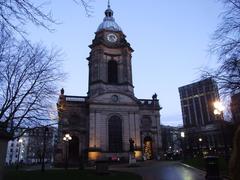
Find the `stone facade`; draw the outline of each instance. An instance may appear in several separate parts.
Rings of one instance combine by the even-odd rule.
[[[160,106],[156,94],[150,99],[139,99],[134,96],[134,88],[132,80],[132,63],[131,59],[133,50],[127,41],[125,36],[113,19],[113,12],[109,7],[105,12],[106,16],[103,23],[99,27],[94,39],[89,47],[91,48],[90,56],[86,59],[89,61],[89,87],[88,96],[84,97],[78,96],[71,96],[65,95],[63,88],[57,105],[59,113],[59,140],[58,149],[56,153],[56,163],[63,161],[68,157],[70,163],[74,164],[78,160],[85,158],[89,160],[96,160],[102,158],[109,159],[116,156],[119,158],[128,158],[129,146],[129,138],[133,139],[137,158],[141,158],[143,154],[148,154],[149,159],[154,158],[160,152],[161,146],[160,117]],[[69,133],[74,139],[65,144],[62,140],[65,133]]]

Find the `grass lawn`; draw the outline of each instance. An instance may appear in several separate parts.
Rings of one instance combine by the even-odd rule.
[[[55,180],[53,179],[60,180],[88,180],[141,180],[143,179],[139,176],[131,173],[125,172],[111,172],[108,174],[103,175],[99,175],[93,170],[48,170],[43,173],[40,171],[9,171],[5,176],[4,180]]]

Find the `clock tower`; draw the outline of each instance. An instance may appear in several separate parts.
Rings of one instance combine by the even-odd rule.
[[[55,157],[55,162],[60,164],[64,162],[64,154],[69,153],[69,163],[73,165],[78,163],[78,159],[86,158],[90,161],[94,161],[100,159],[113,159],[114,157],[120,159],[128,159],[130,147],[129,140],[133,142],[136,158],[140,160],[144,154],[149,159],[156,158],[161,151],[160,108],[156,93],[151,99],[139,99],[134,96],[134,88],[132,78],[132,54],[133,50],[128,42],[121,28],[115,21],[112,10],[108,4],[103,21],[98,27],[93,40],[90,46],[91,49],[89,57],[87,59],[89,63],[89,79],[87,96],[73,96],[65,95],[63,89],[58,101],[59,123],[59,134],[60,139]],[[66,134],[70,134],[73,138],[69,143],[68,149],[61,139]]]
[[[89,62],[89,93],[88,91],[90,97],[97,96],[103,93],[110,92],[119,92],[133,96],[134,94],[133,89],[132,74],[132,70],[131,59],[133,50],[128,42],[127,43],[126,37],[119,26],[115,21],[113,16],[113,12],[110,7],[110,5],[108,5],[103,22],[99,26],[96,33],[95,37],[90,46],[91,50],[89,58],[87,58]]]

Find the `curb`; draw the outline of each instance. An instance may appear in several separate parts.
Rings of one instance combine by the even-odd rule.
[[[184,166],[198,171],[202,174],[205,175],[206,173],[206,171],[196,168],[192,166],[188,165],[184,163],[179,162],[180,164]]]
[[[180,164],[186,167],[191,168],[195,170],[197,170],[201,172],[201,174],[205,175],[206,173],[206,171],[199,169],[189,165],[179,162]],[[222,180],[230,180],[231,178],[227,176],[220,176],[224,179]]]

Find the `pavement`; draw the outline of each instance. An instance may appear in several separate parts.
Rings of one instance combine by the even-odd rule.
[[[205,180],[205,172],[201,170],[192,167],[181,163],[177,161],[144,161],[146,162],[141,162],[137,164],[137,167],[128,167],[128,165],[114,165],[110,166],[110,170],[123,171],[132,172],[141,175],[143,178],[143,180]]]
[[[137,162],[136,166],[130,168],[128,164],[115,164],[109,165],[109,170],[118,171],[128,172],[132,172],[139,175],[143,177],[143,180],[205,180],[205,178],[206,172],[195,168],[177,161],[163,161],[150,160],[142,162]],[[24,170],[32,171],[30,170],[35,170],[38,168],[36,167],[34,168],[32,167]],[[94,166],[92,167],[86,167],[86,169],[95,169],[96,167]],[[53,168],[47,166],[46,169],[56,169],[58,168]],[[222,180],[226,180],[229,178],[225,178]]]

